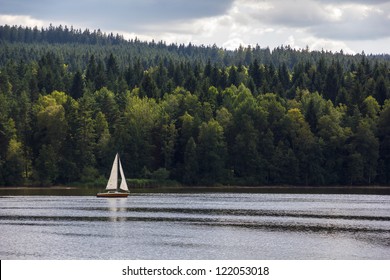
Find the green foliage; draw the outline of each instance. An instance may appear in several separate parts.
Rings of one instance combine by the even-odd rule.
[[[170,173],[166,168],[160,168],[156,170],[151,174],[151,179],[152,179],[156,180],[161,181],[169,179]]]
[[[185,145],[184,162],[184,169],[182,181],[186,184],[190,185],[194,185],[195,184],[199,181],[198,174],[199,169],[197,153],[197,149],[195,141],[193,137],[191,137],[187,142],[186,147]]]
[[[124,40],[120,35],[52,27],[46,30],[0,26],[0,185],[15,185],[33,183],[48,185],[76,182],[103,182],[108,175],[113,156],[119,151],[127,177],[144,178],[133,182],[137,186],[151,186],[176,180],[188,185],[203,184],[235,183],[252,185],[265,184],[332,185],[337,184],[390,184],[390,77],[389,56],[346,55],[339,53],[311,52],[283,47],[272,50],[241,47],[232,52],[214,47],[200,47]]]
[[[227,154],[227,149],[223,129],[221,125],[215,120],[210,120],[208,123],[204,122],[200,125],[198,139],[197,152],[197,156],[198,160],[201,164],[199,167],[200,182],[206,184],[213,184],[221,181],[225,175],[225,162]]]

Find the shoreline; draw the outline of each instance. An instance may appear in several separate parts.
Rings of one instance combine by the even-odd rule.
[[[77,187],[59,186],[42,187],[34,186],[2,186],[4,187],[0,187],[0,190],[43,190],[45,189],[50,190],[48,189],[57,190],[76,189],[81,189],[81,187]]]
[[[279,186],[177,186],[165,187],[161,186],[157,187],[142,187],[130,188],[130,192],[135,194],[150,193],[224,193],[269,193],[314,194],[369,194],[390,195],[390,186],[314,186],[300,186],[283,185]],[[103,189],[98,187],[56,186],[45,187],[29,186],[11,186],[9,187],[0,187],[0,195],[13,193],[17,196],[19,192],[24,195],[47,194],[68,195],[69,193],[72,195],[93,195],[96,191],[100,191]]]

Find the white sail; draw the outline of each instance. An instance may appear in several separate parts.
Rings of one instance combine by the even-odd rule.
[[[111,171],[111,172],[106,188],[106,190],[115,190],[117,189],[118,179],[118,154],[116,154]]]
[[[120,189],[124,191],[129,191],[126,180],[123,170],[120,159],[119,160],[119,167],[121,179]]]

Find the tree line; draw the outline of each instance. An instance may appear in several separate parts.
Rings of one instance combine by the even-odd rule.
[[[317,63],[321,59],[332,60],[336,59],[346,70],[353,63],[358,64],[363,55],[371,61],[390,61],[390,54],[365,55],[363,51],[361,54],[353,55],[344,54],[342,50],[335,53],[328,51],[311,51],[307,48],[303,49],[294,49],[287,45],[278,47],[272,50],[268,47],[262,48],[258,45],[245,47],[241,46],[235,50],[226,50],[214,45],[210,46],[187,44],[167,44],[163,41],[156,42],[152,41],[148,42],[142,41],[137,38],[126,40],[121,34],[105,33],[100,30],[78,29],[61,25],[57,27],[51,25],[47,28],[34,28],[4,25],[0,27],[0,65],[4,65],[8,60],[22,60],[26,62],[38,60],[46,53],[52,51],[65,60],[72,71],[83,69],[87,66],[89,57],[93,54],[96,59],[105,59],[108,53],[115,53],[119,67],[122,69],[135,60],[139,59],[143,66],[147,68],[155,66],[161,59],[166,67],[171,59],[175,62],[198,62],[204,64],[209,60],[221,66],[242,65],[247,66],[257,60],[264,64],[272,64],[277,67],[284,63],[291,70],[297,62]]]
[[[119,36],[100,34],[101,38],[109,40],[104,44],[93,43],[94,32],[88,34],[59,27],[45,30],[0,27],[0,171],[0,185],[42,184],[46,185],[93,181],[108,174],[113,157],[119,150],[127,177],[144,178],[172,179],[189,185],[204,184],[274,185],[281,184],[304,185],[327,185],[390,184],[390,71],[387,56],[346,55],[298,50],[282,47],[274,50],[255,48],[241,48],[233,52],[214,47],[176,46],[125,40]],[[35,31],[37,38],[47,36],[46,32],[53,32],[53,42],[34,39],[10,39],[11,33],[16,31],[27,34]],[[91,41],[76,42],[72,39],[59,39],[64,33],[79,34]],[[137,44],[145,44],[143,50],[135,51]],[[109,42],[115,38],[119,40],[115,43]],[[2,34],[8,28],[8,36]]]

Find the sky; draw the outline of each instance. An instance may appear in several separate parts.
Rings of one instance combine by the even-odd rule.
[[[121,33],[126,39],[137,38],[144,40],[164,41],[170,43],[205,45],[215,45],[228,49],[234,49],[240,46],[255,46],[275,48],[279,46],[289,46],[298,49],[307,47],[311,50],[323,50],[337,52],[342,50],[346,53],[358,53],[375,54],[390,53],[390,1],[378,0],[365,1],[361,0],[213,0],[112,0],[108,1],[98,0],[0,0],[0,25],[13,25],[47,27],[51,24],[91,30],[100,29],[104,32]]]

